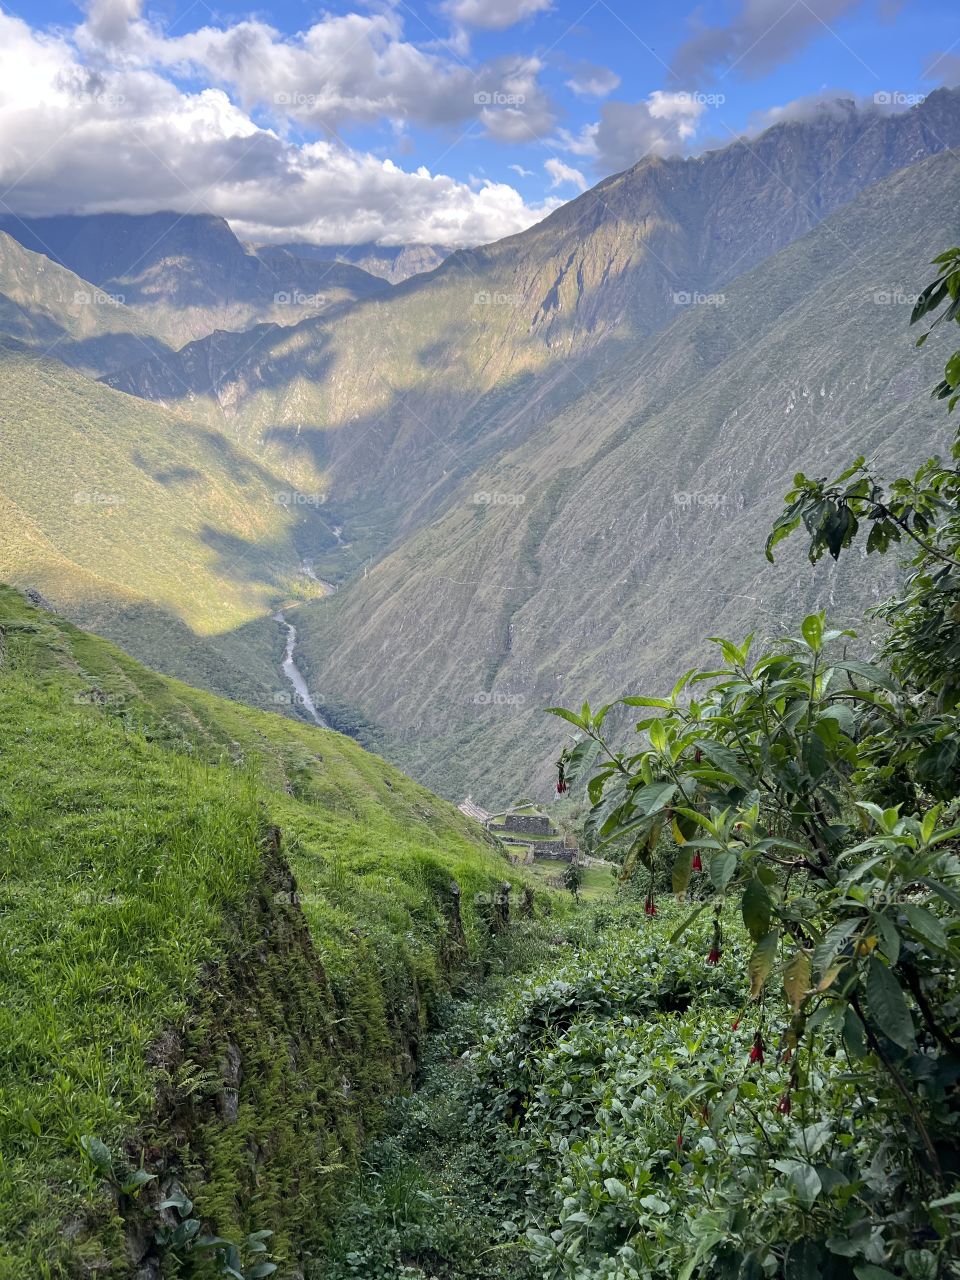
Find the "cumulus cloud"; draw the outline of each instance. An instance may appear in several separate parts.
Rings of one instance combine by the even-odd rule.
[[[555,189],[565,184],[573,184],[581,192],[585,191],[589,185],[583,174],[575,168],[566,164],[557,158],[549,158],[543,166],[551,178],[550,188]]]
[[[577,96],[600,98],[606,97],[618,87],[621,81],[620,76],[611,69],[586,62],[581,62],[575,66],[565,83]]]
[[[552,8],[552,0],[453,0],[446,6],[446,10],[453,19],[461,24],[496,30],[505,29],[525,19]]]
[[[142,11],[142,0],[92,0],[87,7],[86,30],[95,42],[111,45],[118,45],[124,43],[128,36],[132,23],[140,18]]]
[[[477,188],[423,168],[408,172],[393,162],[347,148],[335,140],[295,142],[277,130],[262,127],[219,86],[188,93],[139,55],[92,71],[65,37],[39,36],[20,20],[0,13],[0,189],[6,191],[0,208],[29,216],[60,212],[149,212],[159,209],[214,213],[228,218],[242,235],[264,240],[303,239],[321,243],[379,240],[384,243],[435,243],[458,248],[522,231],[557,205],[556,199],[532,208],[509,184],[486,181]]]
[[[742,76],[757,77],[764,75],[783,62],[793,59],[811,40],[826,33],[828,26],[860,4],[862,0],[741,0],[739,8],[729,23],[717,25],[699,23],[673,57],[673,70],[683,83],[691,83],[711,73],[736,69]]]
[[[560,130],[557,137],[558,145],[576,155],[590,158],[597,173],[607,174],[629,168],[647,155],[666,155],[682,151],[693,136],[706,105],[702,97],[683,92],[673,93],[657,90],[642,102],[632,103],[616,101],[605,103],[601,109],[600,119],[585,126],[576,135]]]

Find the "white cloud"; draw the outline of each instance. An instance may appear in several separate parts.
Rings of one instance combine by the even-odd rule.
[[[121,45],[127,38],[131,24],[140,18],[142,10],[142,0],[92,0],[87,7],[87,17],[86,28],[95,41],[110,45]]]
[[[518,164],[510,164],[508,168],[519,175],[520,178],[533,177],[534,175],[533,171],[525,169],[524,167]]]
[[[446,11],[459,23],[483,28],[501,30],[509,27],[540,12],[548,11],[552,6],[552,0],[454,0],[446,6]]]
[[[335,141],[299,143],[261,126],[219,86],[187,93],[137,55],[120,61],[110,70],[91,70],[66,38],[36,34],[22,21],[0,13],[0,190],[6,191],[0,210],[32,215],[65,212],[147,212],[162,209],[216,213],[229,219],[241,234],[260,239],[304,239],[321,242],[435,243],[450,247],[472,245],[518,232],[551,211],[556,199],[532,208],[509,184],[486,182],[474,191],[469,184],[421,168],[409,173],[392,161],[349,149]],[[128,31],[128,48],[143,39],[142,24]]]
[[[664,155],[682,152],[695,133],[705,106],[701,96],[685,93],[672,93],[656,90],[644,101],[633,103],[615,101],[606,103],[601,107],[599,120],[583,126],[577,135],[560,129],[555,140],[557,146],[575,155],[590,159],[597,173],[607,174],[629,168],[648,155]]]
[[[565,83],[577,96],[602,98],[614,91],[621,83],[620,75],[608,68],[584,62],[577,65]]]
[[[566,183],[570,183],[577,187],[578,191],[582,192],[586,190],[589,184],[583,174],[578,170],[568,165],[556,158],[550,158],[544,163],[544,168],[551,177],[550,189],[555,189]]]

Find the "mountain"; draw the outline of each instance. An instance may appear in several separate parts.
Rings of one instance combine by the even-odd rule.
[[[433,271],[449,256],[449,251],[439,246],[427,245],[383,246],[373,243],[354,245],[328,245],[319,246],[301,242],[295,242],[279,246],[299,258],[314,259],[349,263],[396,285],[413,276]]]
[[[382,748],[442,791],[496,801],[534,781],[541,794],[549,786],[563,731],[541,712],[546,705],[606,701],[629,691],[662,696],[685,669],[708,657],[707,635],[778,637],[812,608],[825,607],[841,625],[859,625],[864,608],[888,591],[896,566],[848,558],[841,567],[808,566],[798,539],[770,567],[763,556],[763,540],[795,472],[836,473],[861,450],[894,473],[946,445],[946,416],[928,392],[940,375],[948,337],[917,352],[907,326],[913,297],[935,253],[960,239],[960,156],[948,151],[876,184],[788,248],[728,285],[713,302],[687,308],[674,324],[584,388],[580,397],[459,487],[444,511],[332,600],[302,611],[300,635],[319,699],[332,711],[380,727]]]
[[[100,214],[32,218],[0,217],[0,229],[34,252],[42,254],[96,286],[109,299],[143,315],[155,332],[175,347],[219,329],[244,330],[264,321],[284,325],[387,290],[387,283],[357,267],[334,261],[308,261],[276,247],[251,252],[238,240],[225,220],[210,215],[159,213],[146,215]]]
[[[0,232],[0,334],[19,340],[34,350],[62,361],[93,377],[130,365],[148,356],[168,350],[156,335],[148,321],[131,309],[123,306],[88,282],[42,255],[31,252],[7,234]]]
[[[960,143],[960,91],[940,91],[909,112],[893,115],[848,111],[777,125],[759,137],[695,159],[647,159],[564,206],[528,231],[484,248],[455,253],[437,270],[328,318],[313,318],[283,331],[258,334],[251,350],[218,334],[109,378],[110,385],[216,423],[307,491],[324,494],[353,544],[353,554],[326,568],[327,576],[343,576],[394,539],[432,519],[462,480],[494,457],[518,447],[526,436],[582,393],[623,348],[642,342],[672,322],[690,299],[714,292],[802,235],[873,183],[915,161]]]
[[[143,1279],[182,1268],[162,1240],[172,1215],[159,1206],[172,1195],[220,1235],[236,1242],[261,1229],[285,1276],[299,1273],[304,1256],[316,1252],[390,1095],[411,1085],[427,1024],[462,969],[490,942],[477,898],[518,877],[480,827],[348,739],[213,697],[148,671],[118,650],[0,586],[0,832],[3,945],[0,969],[0,1146],[0,1278],[120,1276]]]
[[[216,432],[182,422],[160,408],[114,392],[54,359],[6,338],[0,341],[0,437],[3,459],[0,481],[0,578],[41,592],[78,623],[124,642],[142,660],[200,685],[269,705],[286,686],[277,671],[282,645],[272,614],[281,602],[311,588],[300,561],[334,539],[314,506],[294,504],[285,483]]]

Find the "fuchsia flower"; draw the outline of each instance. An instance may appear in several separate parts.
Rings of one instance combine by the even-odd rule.
[[[789,1090],[780,1098],[777,1109],[779,1113],[785,1115],[790,1115],[792,1106],[790,1093]]]
[[[765,1059],[765,1046],[761,1032],[757,1030],[749,1057],[750,1063],[756,1063],[762,1066]]]
[[[652,894],[648,894],[645,901],[644,913],[648,916],[655,916],[657,913],[654,897]]]
[[[700,852],[695,852],[691,865],[691,869],[694,871],[702,871],[703,867]]]
[[[569,789],[566,781],[561,778],[556,785],[556,794],[563,794]]]
[[[732,1025],[732,1031],[736,1032],[740,1025],[741,1020],[741,1016],[738,1016]]]
[[[721,957],[721,951],[718,947],[714,946],[710,951],[707,958],[708,965],[716,966],[719,962]],[[734,1024],[734,1029],[736,1029],[736,1024]]]

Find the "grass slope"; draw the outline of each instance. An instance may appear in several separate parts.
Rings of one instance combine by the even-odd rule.
[[[128,646],[140,659],[180,677],[229,694],[267,702],[282,683],[276,672],[279,639],[269,616],[279,602],[310,587],[301,572],[300,555],[333,538],[312,507],[295,507],[277,500],[288,486],[217,433],[186,424],[161,409],[116,393],[57,362],[9,341],[0,343],[0,432],[4,461],[0,484],[0,579],[38,588],[72,618]]]
[[[426,1013],[463,952],[448,891],[452,877],[463,887],[465,937],[476,946],[481,931],[473,897],[499,883],[509,869],[473,823],[346,738],[218,699],[147,671],[113,646],[27,604],[11,588],[0,588],[0,1144],[0,1278],[54,1277],[205,1274],[185,1252],[179,1264],[156,1244],[158,1195],[184,1186],[204,1221],[232,1239],[265,1229],[286,1277],[294,1259],[321,1236],[344,1168],[351,1165],[387,1094],[409,1081]],[[94,1135],[113,1153],[110,1180],[79,1150],[83,1135]],[[135,1200],[118,1193],[117,1184],[142,1163],[158,1178]]]

